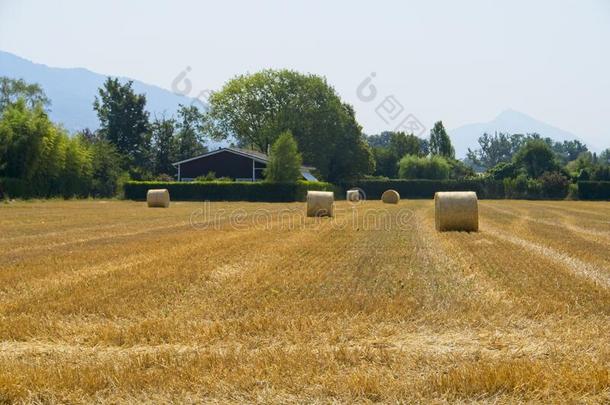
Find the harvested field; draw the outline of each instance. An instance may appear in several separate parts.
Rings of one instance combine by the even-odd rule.
[[[435,232],[433,201],[402,200],[396,206],[373,200],[353,205],[338,201],[333,218],[306,218],[305,204],[223,203],[204,204],[173,202],[168,210],[146,209],[146,203],[121,201],[75,201],[22,202],[0,205],[0,403],[7,402],[393,402],[537,402],[610,403],[610,204],[601,202],[479,201],[480,233]]]

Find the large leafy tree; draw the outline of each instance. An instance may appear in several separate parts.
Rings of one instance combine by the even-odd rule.
[[[478,139],[479,149],[474,150],[468,149],[467,158],[473,163],[486,169],[494,167],[500,163],[506,162],[510,162],[521,145],[520,142],[516,142],[516,135],[511,135],[504,133],[498,133],[491,135],[485,133]]]
[[[188,106],[180,105],[178,112],[178,118],[176,122],[177,133],[176,138],[177,148],[175,156],[177,160],[182,160],[203,154],[207,151],[205,144],[204,130],[205,116],[195,105]]]
[[[566,164],[577,159],[582,153],[588,152],[587,146],[578,140],[565,140],[562,142],[554,142],[552,147],[554,151],[558,156],[562,163]]]
[[[239,76],[231,80],[218,92],[213,93],[210,98],[210,108],[207,121],[212,135],[218,139],[235,138],[240,145],[267,152],[269,146],[273,144],[280,134],[287,130],[292,132],[297,142],[305,163],[315,166],[324,178],[333,181],[356,177],[371,172],[374,165],[372,154],[365,141],[360,127],[356,121],[353,108],[342,102],[332,87],[328,85],[325,79],[314,75],[306,75],[287,70],[265,70],[255,74]]]
[[[109,197],[115,195],[118,190],[120,179],[126,175],[122,169],[122,157],[118,152],[113,144],[108,141],[101,139],[96,139],[90,145],[90,149],[92,157],[92,179],[91,194],[94,196]]]
[[[455,151],[450,139],[441,121],[435,123],[433,128],[430,132],[430,138],[429,147],[431,155],[438,155],[446,158],[453,159],[455,158]]]
[[[169,119],[162,117],[154,120],[151,126],[152,134],[152,148],[154,156],[154,172],[156,175],[163,174],[174,174],[175,168],[171,165],[176,159],[176,147],[175,128],[176,124],[174,119]]]
[[[144,94],[136,94],[132,88],[133,81],[122,83],[116,78],[107,78],[102,88],[98,89],[98,96],[95,97],[94,106],[100,121],[100,134],[117,148],[118,152],[127,157],[128,164],[141,170],[150,164],[149,148],[150,144],[149,121],[149,114],[145,109],[146,99]]]
[[[270,152],[269,161],[265,173],[266,180],[272,182],[295,182],[301,177],[300,170],[302,162],[302,158],[298,150],[297,144],[293,136],[289,130],[281,134],[273,145]]]
[[[412,134],[406,134],[403,132],[384,132],[384,133],[367,137],[368,144],[373,148],[373,153],[375,160],[375,174],[392,178],[398,177],[398,163],[403,156],[407,155],[422,156],[426,154],[423,140]]]
[[[559,167],[554,153],[548,143],[541,139],[533,139],[526,142],[522,148],[517,153],[514,157],[515,164],[524,169],[530,177],[537,178],[545,172],[549,172],[557,170]]]
[[[421,144],[421,140],[413,134],[406,134],[403,132],[396,133],[392,133],[389,144],[390,151],[400,160],[403,156],[407,155],[421,155],[422,151]]]
[[[45,94],[42,88],[38,84],[34,83],[30,84],[21,79],[14,79],[2,76],[0,79],[0,114],[10,105],[18,101],[16,100],[23,99],[28,108],[33,108],[38,105],[43,107],[47,107],[50,105],[50,101]]]

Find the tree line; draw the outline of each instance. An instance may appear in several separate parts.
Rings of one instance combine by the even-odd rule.
[[[441,121],[436,122],[427,139],[400,132],[385,132],[378,135],[365,136],[355,117],[353,107],[343,101],[323,77],[286,70],[265,70],[257,73],[237,76],[211,95],[207,109],[201,110],[194,105],[180,105],[175,116],[151,116],[146,110],[146,96],[134,92],[131,81],[124,82],[108,77],[91,103],[100,121],[97,130],[84,129],[71,136],[60,126],[50,121],[47,113],[50,103],[40,86],[8,78],[0,78],[0,178],[9,178],[20,182],[35,196],[113,196],[125,180],[174,180],[176,172],[172,163],[199,155],[207,151],[206,142],[210,140],[230,142],[236,146],[271,154],[271,162],[266,174],[269,181],[294,181],[301,163],[315,167],[319,178],[332,182],[344,182],[365,177],[419,179],[462,179],[486,177],[502,181],[517,194],[552,183],[559,188],[581,179],[608,180],[609,149],[598,156],[577,140],[558,142],[533,134],[483,134],[479,139],[479,148],[469,151],[465,161],[457,160],[451,140]]]
[[[98,92],[92,105],[99,119],[99,130],[85,129],[71,136],[61,126],[50,122],[47,112],[50,103],[39,86],[3,77],[0,86],[0,177],[20,181],[36,196],[110,196],[115,194],[124,180],[172,180],[176,176],[172,163],[204,153],[206,140],[224,140],[236,145],[267,153],[282,134],[289,133],[297,147],[297,154],[303,162],[316,167],[321,178],[332,181],[359,177],[373,170],[374,160],[351,106],[343,102],[325,79],[314,75],[305,75],[289,70],[266,70],[255,74],[239,76],[231,80],[210,97],[208,110],[202,111],[194,105],[180,105],[176,116],[150,117],[146,109],[146,96],[134,92],[131,81],[123,83],[115,78],[108,78]],[[290,150],[279,144],[278,151]]]
[[[512,197],[543,198],[541,197],[563,198],[570,192],[575,193],[575,182],[583,180],[610,181],[610,148],[597,155],[589,151],[586,145],[577,140],[568,140],[561,142],[532,133],[528,134],[484,133],[478,139],[479,148],[468,150],[467,158],[462,161],[456,159],[454,149],[443,125],[439,120],[430,132],[430,139],[422,139],[410,134],[399,132],[387,132],[377,135],[367,136],[376,161],[375,178],[385,178],[454,180],[471,179],[488,179],[503,182],[506,195]]]

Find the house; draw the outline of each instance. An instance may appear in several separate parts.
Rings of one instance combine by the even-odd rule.
[[[204,176],[212,171],[218,177],[227,177],[239,181],[256,181],[264,179],[263,171],[267,166],[270,158],[265,154],[260,152],[230,147],[219,149],[188,159],[173,164],[177,169],[177,177],[178,181],[191,181],[198,177]],[[302,166],[300,171],[303,179],[311,181],[319,181],[316,177],[311,174],[314,167]]]

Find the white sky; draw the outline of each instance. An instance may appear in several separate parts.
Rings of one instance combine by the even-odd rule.
[[[227,80],[235,75],[267,68],[287,68],[324,75],[346,101],[355,106],[358,119],[368,134],[390,129],[374,111],[385,96],[392,95],[429,128],[435,120],[442,119],[447,128],[489,120],[506,108],[513,108],[603,146],[610,144],[610,0],[388,1],[290,1],[286,0],[246,1],[62,1],[0,0],[0,48],[39,63],[60,67],[84,67],[99,73],[126,76],[170,89],[172,80],[189,65],[192,69],[188,75],[193,84],[192,96],[205,89],[217,89]],[[357,86],[372,72],[377,73],[373,83],[378,91],[377,99],[367,103],[356,97]]]

